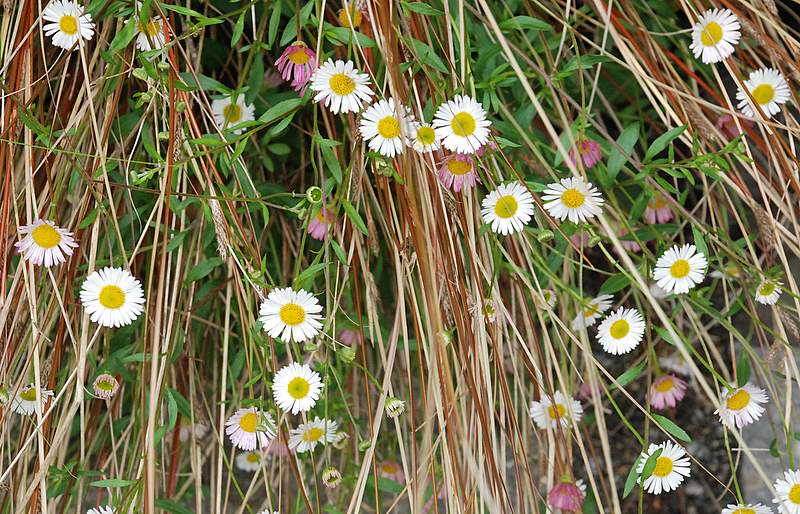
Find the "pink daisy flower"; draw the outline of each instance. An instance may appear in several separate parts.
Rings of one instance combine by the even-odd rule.
[[[574,245],[578,247],[587,247],[590,241],[590,237],[588,233],[583,230],[579,230],[569,237],[569,238]]]
[[[405,476],[402,468],[399,463],[391,460],[384,460],[378,464],[378,472],[380,476],[401,484],[405,483]]]
[[[563,480],[554,486],[548,494],[547,500],[549,505],[555,509],[560,509],[564,511],[577,512],[581,511],[585,496],[586,487],[582,479],[575,482],[571,480]]]
[[[742,132],[737,125],[734,117],[728,114],[720,116],[714,126],[725,136],[730,139],[734,139],[743,133]],[[739,119],[739,122],[742,127],[748,127],[753,123],[748,120]]]
[[[489,140],[485,145],[481,145],[476,151],[475,154],[477,157],[481,157],[488,151],[494,152],[498,150],[498,146],[493,140]]]
[[[648,202],[644,215],[646,221],[651,224],[662,223],[666,223],[670,221],[674,218],[674,214],[669,204],[663,195],[656,193]]]
[[[335,220],[334,214],[323,206],[315,217],[309,222],[307,230],[308,234],[314,239],[322,241],[327,237],[328,230]]]
[[[341,343],[348,346],[352,346],[356,344],[360,341],[360,336],[357,330],[351,329],[344,329],[339,332],[338,338]]]
[[[673,408],[684,398],[686,392],[687,386],[685,381],[672,374],[667,374],[657,378],[650,387],[649,402],[652,407],[658,410],[662,410],[668,407]]]
[[[456,192],[460,192],[464,189],[468,189],[474,186],[479,180],[477,173],[475,171],[474,162],[471,156],[463,154],[452,154],[447,156],[441,164],[438,173],[438,177],[443,186]]]
[[[290,81],[293,89],[303,95],[305,91],[306,85],[317,66],[317,61],[315,52],[309,48],[302,41],[297,41],[285,49],[275,63],[277,69],[285,81]]]
[[[575,163],[576,155],[579,156],[585,168],[590,169],[595,166],[598,162],[602,160],[602,151],[600,145],[596,141],[589,139],[584,139],[577,142],[576,147],[571,149],[568,156],[570,162]]]

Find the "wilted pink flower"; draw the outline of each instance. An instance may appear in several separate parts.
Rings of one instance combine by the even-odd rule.
[[[585,498],[585,486],[582,480],[575,482],[568,480],[563,480],[552,488],[548,494],[548,504],[553,508],[568,511],[580,511]]]
[[[624,249],[631,252],[640,252],[641,248],[639,244],[634,240],[626,240],[621,238],[628,234],[628,230],[625,228],[621,228],[619,231],[620,242]]]
[[[384,460],[378,464],[378,472],[381,477],[389,479],[401,484],[405,482],[405,476],[401,466],[397,462],[389,460]]]
[[[348,346],[352,346],[356,344],[360,341],[360,337],[359,332],[353,329],[344,329],[339,332],[338,339],[341,343]]]
[[[596,141],[589,139],[584,139],[577,142],[576,147],[571,149],[568,156],[570,162],[575,163],[576,151],[586,169],[590,169],[595,166],[598,162],[602,160],[602,151],[600,146]]]
[[[656,193],[648,202],[644,215],[646,221],[651,224],[662,223],[666,223],[670,221],[674,218],[674,213],[663,195]]]
[[[654,381],[650,388],[649,402],[652,407],[659,410],[663,410],[667,407],[673,408],[684,398],[687,387],[686,382],[672,374],[668,374],[661,376]]]
[[[583,382],[580,386],[578,392],[578,398],[585,400],[591,400],[592,396],[592,390],[597,389],[596,385],[591,382]]]
[[[276,67],[285,81],[291,81],[291,86],[295,91],[299,91],[301,96],[304,94],[306,85],[317,65],[316,54],[301,41],[297,41],[285,49],[275,64]]]
[[[484,145],[479,146],[477,150],[475,151],[475,155],[480,158],[488,151],[498,151],[498,145],[492,140],[490,140]]]
[[[290,453],[288,446],[282,441],[277,438],[273,438],[270,442],[264,449],[265,454],[274,457],[282,458],[288,456]]]
[[[311,237],[317,240],[324,240],[327,236],[328,230],[330,226],[334,221],[335,218],[333,213],[324,207],[322,207],[316,216],[309,222],[307,230]]]
[[[443,186],[456,192],[460,192],[464,189],[468,189],[474,186],[479,179],[474,166],[474,162],[471,156],[463,154],[451,154],[446,157],[439,168],[438,177]]]
[[[734,117],[728,114],[720,116],[714,126],[725,136],[730,139],[734,139],[743,133],[742,132],[737,125]],[[740,119],[739,122],[743,128],[751,125],[751,121]]]

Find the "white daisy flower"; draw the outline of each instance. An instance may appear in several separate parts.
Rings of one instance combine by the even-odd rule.
[[[71,232],[58,226],[53,222],[48,220],[38,219],[29,225],[19,227],[19,233],[23,236],[21,240],[15,243],[15,247],[25,260],[34,265],[43,265],[48,268],[66,261],[66,256],[71,256],[78,245],[75,241]]]
[[[141,23],[138,18],[138,13],[136,13],[133,22],[137,24],[137,33],[136,46],[141,51],[146,51],[163,48],[167,42],[164,34],[164,22],[161,17],[155,16],[151,17],[146,23]]]
[[[692,29],[692,42],[690,46],[696,58],[700,58],[704,64],[717,63],[731,55],[734,51],[734,47],[740,39],[740,24],[733,12],[728,9],[715,9],[706,11]]]
[[[75,2],[67,0],[53,0],[42,10],[42,17],[46,23],[42,27],[45,35],[52,38],[53,45],[68,50],[74,47],[79,40],[90,41],[94,33],[94,25],[90,13],[85,13],[83,7]]]
[[[759,503],[755,504],[730,504],[722,510],[721,514],[773,514],[772,509]]]
[[[226,433],[234,446],[242,450],[250,451],[260,448],[265,448],[276,435],[276,425],[271,415],[267,412],[261,411],[254,407],[249,408],[242,408],[236,411],[226,422]]]
[[[193,437],[197,440],[201,440],[207,435],[210,430],[209,425],[202,421],[197,421],[196,423],[192,424],[185,423],[181,425],[179,432],[179,438],[181,442],[187,442]]]
[[[653,277],[659,287],[669,293],[682,294],[686,293],[693,288],[703,280],[708,263],[705,255],[697,251],[696,247],[690,243],[682,246],[675,246],[665,251],[657,261],[653,273]]]
[[[785,470],[783,479],[780,478],[776,480],[773,486],[778,495],[773,502],[779,505],[779,509],[782,514],[800,514],[800,470]]]
[[[361,136],[367,141],[370,149],[377,152],[386,157],[392,158],[396,155],[402,154],[405,146],[406,138],[410,131],[410,124],[407,110],[404,106],[396,104],[393,98],[387,100],[380,100],[372,105],[362,114],[359,129]]]
[[[272,388],[274,400],[282,410],[295,414],[308,411],[314,406],[320,395],[323,385],[321,376],[308,365],[292,362],[278,371],[274,378]]]
[[[590,327],[600,318],[601,314],[608,310],[612,304],[613,296],[608,294],[604,294],[594,298],[588,302],[581,312],[571,321],[571,330],[578,330],[582,327]]]
[[[646,324],[643,317],[637,309],[626,309],[621,307],[614,312],[606,317],[601,323],[598,329],[597,338],[604,350],[608,353],[616,355],[621,355],[629,352],[638,346],[643,336]]]
[[[288,288],[274,288],[261,305],[259,319],[262,323],[264,329],[270,337],[278,338],[286,342],[303,342],[316,336],[322,327],[321,316],[322,307],[312,294],[302,289],[296,291]]]
[[[261,466],[263,452],[259,450],[260,451],[251,451],[238,453],[235,459],[235,463],[238,469],[249,472],[257,471]]]
[[[119,327],[129,325],[142,314],[145,301],[142,284],[127,271],[120,268],[106,267],[89,275],[81,286],[80,299],[92,321],[106,327]]]
[[[755,301],[762,304],[768,305],[772,305],[776,304],[782,292],[781,285],[782,287],[782,282],[765,279],[759,286],[755,295]]]
[[[532,401],[529,413],[531,417],[540,429],[555,428],[559,425],[567,429],[573,421],[577,424],[582,417],[583,411],[582,405],[576,400],[560,391],[556,391],[552,399],[548,395],[543,395],[540,401]]]
[[[517,182],[503,184],[483,198],[481,212],[484,222],[491,225],[492,232],[507,235],[521,231],[530,220],[534,212],[532,195],[523,185]]]
[[[739,429],[758,420],[765,410],[760,404],[766,403],[768,399],[766,391],[754,385],[747,383],[743,387],[724,392],[722,396],[722,404],[715,412],[720,418],[721,422],[730,427],[735,427]]]
[[[549,184],[543,195],[544,207],[553,217],[562,221],[568,218],[573,223],[583,222],[600,214],[604,201],[599,191],[590,183],[579,177],[562,178],[559,183]]]
[[[104,506],[101,506],[93,508],[90,508],[87,512],[87,514],[114,514],[114,511],[112,507],[108,505]]]
[[[557,302],[557,298],[555,292],[551,289],[547,288],[541,290],[541,298],[544,303],[548,306],[548,308],[552,309],[556,306]]]
[[[230,129],[233,134],[240,134],[245,128],[233,128],[240,124],[254,120],[254,106],[251,104],[246,104],[244,95],[239,94],[234,104],[232,96],[213,100],[212,105],[212,110],[216,124],[221,130]]]
[[[374,95],[369,86],[370,82],[369,76],[356,70],[352,61],[345,62],[341,60],[334,61],[330,59],[316,69],[311,78],[311,88],[315,93],[314,102],[324,101],[324,106],[334,114],[361,111],[362,103],[368,101]]]
[[[474,153],[489,140],[491,122],[486,119],[486,114],[481,104],[468,96],[456,95],[453,100],[448,101],[439,106],[434,116],[432,127],[445,148],[455,153],[470,154]]]
[[[766,117],[770,118],[780,111],[780,105],[788,101],[791,96],[788,84],[780,71],[770,68],[763,68],[751,72],[748,79],[744,81],[745,86],[754,100]],[[740,87],[735,98],[739,101],[738,107],[747,117],[755,117],[755,111],[747,94]]]
[[[413,149],[419,153],[433,152],[440,148],[440,141],[431,125],[427,123],[422,123],[414,121],[412,125],[411,134],[407,140],[407,143],[414,148]]]
[[[338,424],[336,421],[315,417],[314,420],[300,425],[296,428],[291,430],[288,444],[289,448],[294,450],[298,453],[303,453],[309,451],[313,451],[317,444],[324,445],[335,440],[338,428]]]
[[[683,448],[667,441],[658,445],[651,443],[647,451],[642,452],[636,472],[640,475],[638,482],[641,483],[641,475],[645,464],[652,454],[662,448],[662,452],[656,460],[656,465],[651,476],[645,479],[643,486],[648,493],[658,495],[662,492],[669,492],[677,489],[686,477],[690,476],[690,462]]]
[[[34,384],[30,384],[21,388],[17,393],[12,402],[11,409],[15,412],[22,415],[29,415],[34,413],[37,405],[44,406],[49,398],[54,396],[53,391],[44,389],[41,395],[37,394],[37,390]]]

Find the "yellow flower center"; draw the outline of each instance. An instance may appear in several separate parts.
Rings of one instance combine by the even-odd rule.
[[[298,65],[302,65],[307,64],[310,58],[304,50],[303,46],[298,45],[294,47],[292,51],[286,56],[293,64]]]
[[[495,213],[499,218],[506,219],[513,217],[516,213],[519,206],[516,198],[512,195],[506,195],[497,199],[495,207]]]
[[[448,161],[447,166],[448,171],[452,174],[459,176],[464,175],[468,173],[472,170],[472,166],[470,162],[453,158]]]
[[[96,385],[98,389],[105,391],[112,391],[115,385],[111,382],[106,380],[99,380]]]
[[[308,394],[310,390],[310,384],[305,378],[301,377],[296,377],[290,381],[288,385],[287,390],[290,396],[296,400],[300,400],[305,398]]]
[[[280,308],[279,314],[281,321],[287,325],[294,326],[301,324],[305,320],[306,314],[304,309],[299,305],[292,303],[288,303]]]
[[[393,474],[397,472],[398,468],[395,464],[390,462],[387,462],[382,465],[382,471],[386,474]]]
[[[589,307],[585,310],[583,314],[585,318],[588,318],[598,313],[599,312],[598,308],[600,304],[594,303],[589,305]]]
[[[244,431],[250,433],[255,433],[257,428],[258,420],[258,415],[253,412],[248,412],[242,416],[239,422],[240,428]]]
[[[711,21],[704,27],[701,36],[701,41],[704,46],[713,46],[718,43],[719,43],[723,35],[723,31],[721,27],[718,23]]]
[[[78,31],[78,22],[77,18],[71,15],[65,15],[61,17],[59,23],[59,27],[62,32],[70,36],[75,35]]]
[[[738,508],[731,513],[734,514],[756,514],[756,512],[754,509],[746,508]]]
[[[423,126],[418,129],[417,134],[417,138],[423,145],[427,146],[433,144],[435,141],[435,131],[431,127],[427,127]]]
[[[727,398],[726,405],[729,410],[739,411],[746,407],[750,401],[750,395],[745,389],[740,389],[735,393]]]
[[[570,188],[563,192],[561,196],[561,201],[566,207],[571,209],[575,209],[583,205],[585,201],[585,195],[581,192],[574,188]]]
[[[663,195],[657,194],[648,201],[648,207],[655,209],[660,209],[668,205]]]
[[[31,402],[37,400],[37,393],[36,388],[32,387],[22,392],[21,391],[19,395],[23,400]]]
[[[476,128],[476,121],[472,115],[466,112],[461,112],[456,114],[451,121],[451,130],[457,135],[463,137],[467,137],[473,134]]]
[[[338,12],[338,18],[340,23],[343,27],[352,28],[356,28],[360,26],[362,20],[362,16],[360,11],[354,7],[351,10],[349,18],[346,10],[341,8]]]
[[[657,459],[655,468],[652,475],[662,478],[668,476],[672,472],[673,468],[673,462],[670,458],[661,456]]]
[[[224,107],[223,111],[223,115],[226,121],[230,124],[235,124],[241,119],[242,111],[241,107],[237,104],[232,103]]]
[[[655,388],[657,392],[664,393],[671,391],[673,387],[673,378],[666,378],[656,384]]]
[[[386,116],[378,121],[377,126],[378,132],[383,138],[388,139],[392,139],[398,137],[400,134],[400,125],[397,119],[393,116]]]
[[[352,94],[356,87],[354,80],[344,73],[338,73],[331,76],[329,80],[329,85],[334,94],[341,96],[346,96]]]
[[[793,504],[800,505],[800,484],[794,484],[788,493],[788,498]]]
[[[688,261],[684,259],[678,259],[671,265],[670,270],[671,275],[675,278],[683,278],[687,276],[690,271],[690,267]]]
[[[36,245],[42,248],[47,249],[57,246],[61,241],[61,235],[53,227],[48,224],[42,224],[34,229],[31,233],[31,236]]]
[[[563,404],[556,404],[548,406],[548,414],[551,419],[557,419],[564,418],[566,414],[566,410]]]
[[[765,105],[772,101],[775,95],[775,90],[773,86],[769,84],[761,84],[754,88],[751,93],[754,100],[760,105]]]
[[[775,285],[770,282],[765,282],[761,287],[759,290],[759,295],[764,296],[768,296],[772,294],[775,290]]]
[[[160,22],[151,20],[147,24],[142,27],[142,31],[152,38],[156,37],[160,33],[162,32]]]
[[[318,427],[312,427],[306,431],[303,435],[304,441],[309,442],[313,442],[317,441],[324,435],[324,431]]]
[[[611,324],[609,331],[611,337],[615,339],[620,339],[625,337],[629,333],[630,329],[630,325],[628,321],[624,319],[620,319]]]
[[[125,294],[120,287],[113,285],[106,285],[100,291],[98,299],[102,306],[109,309],[119,309],[125,302]]]
[[[251,463],[256,463],[260,462],[260,459],[258,454],[252,452],[247,455],[246,460]]]

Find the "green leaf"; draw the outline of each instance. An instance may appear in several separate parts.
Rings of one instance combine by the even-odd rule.
[[[619,385],[612,383],[608,390],[612,390],[618,387],[623,387],[631,382],[636,379],[646,366],[647,362],[645,359],[640,364],[634,367],[627,370],[618,376],[616,380]]]
[[[236,23],[232,34],[230,46],[233,48],[239,41],[243,33],[244,29],[245,14],[250,11],[243,11],[240,15]]]
[[[647,461],[646,461],[641,474],[642,482],[651,476],[657,464],[657,461],[663,451],[663,448],[659,448],[652,454],[651,454]]]
[[[443,73],[449,73],[449,69],[433,49],[426,44],[411,37],[406,37],[405,40],[408,45],[412,50],[421,64],[430,66]]]
[[[229,92],[229,89],[225,87],[222,83],[210,77],[199,73],[193,74],[187,71],[179,74],[181,80],[187,84],[195,85],[195,84],[205,91],[212,91]]]
[[[505,31],[511,29],[525,30],[548,31],[552,30],[552,26],[544,21],[528,16],[517,16],[504,21],[499,24],[500,28]]]
[[[603,294],[611,294],[621,290],[630,284],[630,278],[624,273],[620,272],[613,275],[606,280],[601,286],[600,291]]]
[[[92,482],[89,485],[93,487],[115,488],[127,487],[137,482],[133,480],[117,479],[107,479],[105,480],[100,480]]]
[[[171,394],[167,394],[167,399],[168,403],[167,407],[168,413],[168,426],[170,430],[174,429],[177,418],[178,412],[177,402]]]
[[[168,512],[175,514],[194,514],[193,511],[177,503],[172,500],[164,499],[158,499],[154,502],[155,506]]]
[[[688,126],[686,125],[682,125],[672,129],[658,137],[649,147],[644,158],[644,162],[649,162],[654,157],[663,151],[671,142],[682,134]]]
[[[110,44],[108,50],[111,53],[115,53],[127,47],[136,35],[137,33],[136,28],[139,20],[135,17],[125,23],[120,31],[116,33],[115,37]]]
[[[636,484],[639,476],[636,470],[640,461],[641,457],[640,455],[634,462],[630,470],[625,483],[623,494],[623,499],[627,497],[631,492]]]
[[[331,239],[330,243],[337,257],[344,266],[348,265],[347,256],[345,252],[339,244],[335,240]]]
[[[705,242],[702,232],[694,225],[692,225],[692,230],[694,238],[694,243],[698,251],[703,254],[707,259],[709,255],[709,251]]]
[[[273,2],[273,9],[269,21],[268,33],[267,42],[267,49],[271,49],[275,41],[277,34],[277,30],[279,26],[282,10],[282,2],[278,1],[279,2]]]
[[[401,1],[401,5],[406,9],[411,12],[412,12],[428,16],[440,16],[444,14],[443,12],[439,10],[432,7],[426,3],[418,2],[409,2]]]
[[[615,145],[612,148],[607,163],[607,183],[611,184],[615,179],[622,167],[628,159],[632,152],[639,137],[639,123],[633,123],[625,128],[616,141],[619,146],[623,149],[624,154],[618,150]]]
[[[309,266],[301,273],[298,276],[296,281],[299,288],[303,289],[307,289],[311,284],[318,273],[327,267],[328,263],[326,262],[319,262],[321,263],[316,263]]]
[[[359,231],[361,231],[365,236],[369,235],[367,228],[363,220],[357,211],[350,202],[344,199],[342,204],[346,214]]]
[[[333,176],[335,181],[340,184],[343,176],[341,166],[334,152],[331,148],[326,146],[322,146],[321,150],[323,158],[325,162],[326,166]]]
[[[737,383],[738,387],[742,387],[749,382],[751,374],[751,369],[749,357],[745,351],[742,351],[739,356],[737,363],[736,373],[737,379]]]
[[[659,414],[652,414],[652,416],[659,426],[674,437],[687,443],[691,442],[691,437],[684,430],[671,420]]]
[[[196,281],[205,277],[216,267],[222,264],[222,259],[215,257],[214,258],[208,259],[199,263],[188,272],[185,281],[189,283]]]
[[[288,113],[300,106],[303,102],[303,98],[290,98],[279,103],[271,107],[260,117],[258,121],[267,124],[280,118],[284,118]]]

